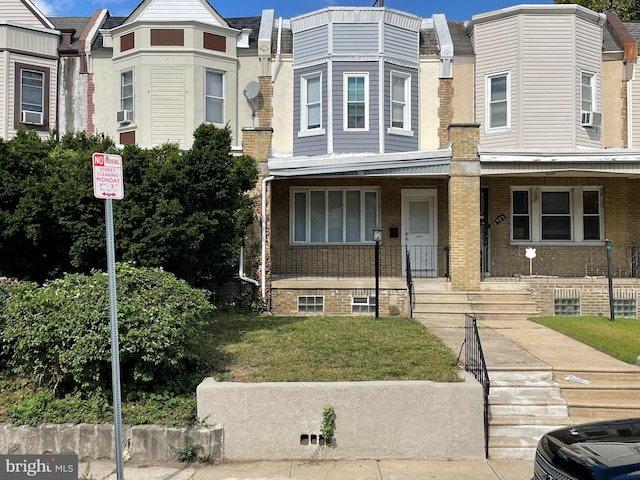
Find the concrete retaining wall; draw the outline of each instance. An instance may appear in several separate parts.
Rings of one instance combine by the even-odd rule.
[[[233,460],[307,459],[317,457],[332,459],[422,459],[431,460],[484,458],[483,417],[483,388],[470,376],[463,372],[464,383],[437,383],[425,381],[416,381],[309,383],[247,383],[217,382],[212,378],[205,379],[197,388],[198,417],[222,427],[224,432],[223,458]],[[335,435],[333,445],[321,448],[319,441],[323,409],[327,406],[333,407],[335,412]]]
[[[38,427],[18,426],[3,424],[0,428],[0,453],[9,454],[76,453],[80,459],[115,459],[115,429],[113,425],[73,424],[46,424]],[[149,425],[141,426],[123,426],[122,436],[125,447],[123,451],[126,460],[159,462],[176,461],[176,450],[185,450],[189,440],[192,445],[198,446],[198,457],[216,460],[221,458],[222,432],[220,428],[210,427],[190,427],[185,429],[171,428]]]

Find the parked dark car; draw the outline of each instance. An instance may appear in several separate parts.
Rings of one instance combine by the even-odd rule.
[[[630,418],[632,419],[604,421],[571,426],[553,431],[544,435],[538,442],[535,459],[533,480],[640,480],[640,418]]]

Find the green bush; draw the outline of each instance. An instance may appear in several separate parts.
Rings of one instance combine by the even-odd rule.
[[[28,283],[20,284],[6,300],[2,314],[3,330],[3,352],[9,368],[17,375],[53,386],[57,397],[79,390],[92,393],[111,390],[111,352],[108,277],[104,273],[96,272],[91,275],[70,274],[39,287]],[[118,264],[117,269],[118,327],[120,348],[121,382],[124,393],[146,391],[182,391],[189,386],[190,379],[204,367],[201,357],[203,343],[214,309],[204,291],[195,289],[173,275],[160,269],[136,268],[127,264]]]

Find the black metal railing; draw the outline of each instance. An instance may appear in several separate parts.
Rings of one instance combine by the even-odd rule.
[[[373,278],[375,274],[375,245],[324,245],[297,245],[275,246],[270,247],[272,278]],[[409,251],[411,258],[411,273],[413,278],[435,278],[444,276],[447,260],[444,246],[408,246],[398,245],[380,245],[380,277],[393,278],[401,278],[407,274],[404,270],[406,255]]]
[[[464,342],[465,350],[465,370],[474,376],[478,382],[482,385],[484,396],[484,427],[485,449],[485,455],[488,459],[489,435],[489,403],[490,381],[477,326],[477,322],[475,317],[469,315],[465,315],[465,338]]]
[[[414,304],[413,289],[413,282],[411,270],[411,265],[410,252],[408,248],[406,251],[406,278],[409,308],[410,318],[413,318],[413,308]]]
[[[483,248],[482,252],[485,269],[482,276],[517,280],[523,277],[549,277],[570,278],[607,277],[607,253],[605,245],[591,246],[555,246],[535,245],[535,258],[530,259],[526,256],[527,246],[520,245],[500,247]],[[640,246],[632,245],[611,245],[612,275],[616,278],[640,278]]]

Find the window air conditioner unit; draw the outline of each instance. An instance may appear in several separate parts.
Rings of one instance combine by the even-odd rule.
[[[21,123],[26,124],[43,125],[43,113],[41,112],[26,111],[22,111],[22,119]]]
[[[602,114],[597,112],[586,111],[582,111],[581,116],[581,123],[583,127],[597,127],[601,126],[602,118]]]
[[[133,112],[130,110],[122,110],[117,112],[117,122],[121,124],[127,123],[131,123],[133,119]]]

